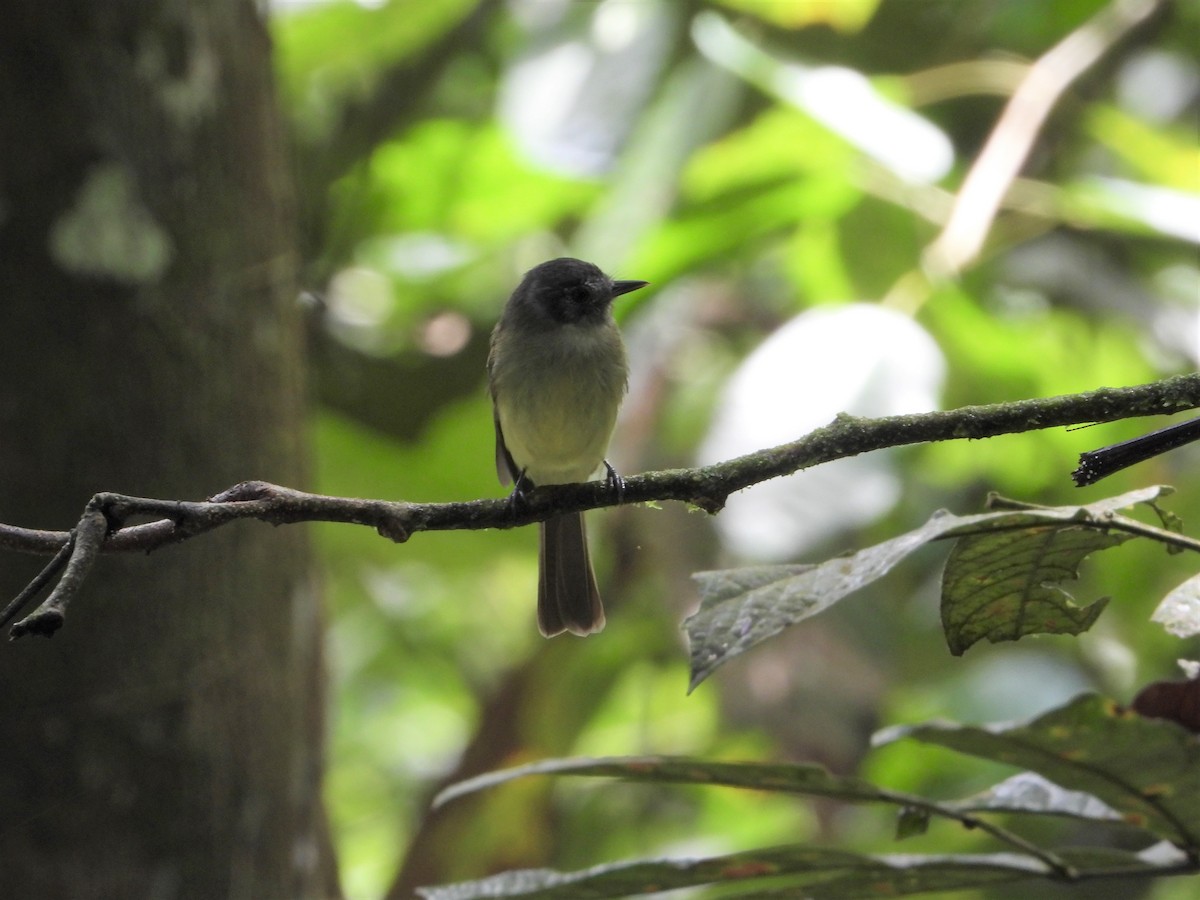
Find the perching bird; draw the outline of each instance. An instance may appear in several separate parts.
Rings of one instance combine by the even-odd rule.
[[[531,486],[587,482],[604,464],[614,487],[621,482],[604,458],[620,404],[627,389],[626,351],[610,309],[614,298],[647,285],[646,281],[614,281],[593,264],[570,258],[558,258],[531,268],[511,295],[492,336],[488,365],[489,388],[493,399],[497,471],[502,484],[514,483],[514,499]],[[589,558],[582,512],[552,516],[540,526],[538,625],[547,638],[565,630],[581,636],[601,630],[606,620]]]

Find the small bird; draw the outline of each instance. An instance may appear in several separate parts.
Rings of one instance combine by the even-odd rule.
[[[624,345],[610,309],[615,298],[649,284],[644,281],[614,281],[593,264],[572,258],[558,258],[541,264],[528,271],[510,297],[492,334],[488,364],[488,383],[493,402],[497,472],[502,484],[514,483],[513,500],[532,486],[584,482],[605,465],[610,483],[619,490],[620,479],[604,457],[627,386],[628,370]],[[552,516],[540,525],[538,617],[539,631],[548,638],[565,631],[582,636],[601,630],[606,622],[590,561],[582,512]]]

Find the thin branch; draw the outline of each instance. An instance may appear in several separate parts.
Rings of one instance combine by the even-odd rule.
[[[1039,860],[1057,877],[1067,879],[1077,877],[1077,870],[1057,854],[981,817],[925,797],[862,783],[849,787],[840,779],[825,772],[816,782],[764,776],[743,779],[733,773],[744,767],[737,763],[728,764],[724,773],[709,768],[704,760],[696,760],[696,768],[685,775],[665,773],[661,766],[691,768],[686,757],[631,757],[566,758],[543,760],[451,783],[434,797],[431,808],[438,811],[454,800],[530,775],[611,777],[634,781],[664,784],[685,784],[776,792],[862,805],[889,804],[902,810],[913,809],[956,822],[968,829],[978,829],[1016,850]],[[795,771],[814,770],[813,766],[798,766]],[[758,766],[747,766],[745,770],[752,771]]]
[[[91,499],[74,531],[39,531],[0,524],[0,548],[38,554],[68,555],[59,584],[40,609],[13,627],[13,637],[27,633],[50,634],[61,626],[66,607],[84,579],[98,552],[147,552],[194,537],[239,519],[255,519],[277,525],[314,520],[370,526],[392,541],[403,542],[418,531],[508,528],[534,523],[555,514],[615,505],[671,500],[689,503],[716,514],[732,492],[806,468],[877,449],[937,441],[983,438],[1062,426],[1178,412],[1200,407],[1200,374],[1189,374],[1135,387],[1104,388],[1080,394],[877,419],[861,419],[845,415],[796,441],[703,468],[667,470],[627,478],[621,499],[615,498],[604,481],[542,487],[529,492],[524,503],[515,506],[502,499],[446,503],[416,503],[324,496],[258,481],[243,482],[205,501],[182,501],[132,497],[114,493],[98,493]],[[52,564],[4,612],[12,616],[53,577]],[[153,522],[129,525],[131,518],[156,518]]]
[[[49,582],[47,574],[61,557],[66,557],[65,567],[57,584],[49,596],[34,613],[14,625],[10,632],[13,640],[29,633],[50,636],[62,626],[67,605],[78,591],[103,547],[109,528],[109,520],[98,495],[89,502],[78,524],[52,562],[21,594],[32,596],[32,584]]]
[[[1101,518],[1080,519],[1072,524],[1106,531],[1115,530],[1154,540],[1179,550],[1189,550],[1200,553],[1200,541],[1177,532],[1151,525],[1110,511]],[[1042,505],[1024,502],[1008,498],[994,496],[989,498],[988,507],[994,509],[1025,510],[1046,509]]]
[[[1037,859],[1050,868],[1056,877],[1068,880],[1076,879],[1079,874],[1077,870],[1057,854],[1026,839],[1008,829],[973,814],[959,811],[923,797],[880,788],[879,795],[882,800],[904,807],[921,810],[931,815],[946,818],[957,822],[967,828],[981,831],[1019,851]]]
[[[13,620],[17,614],[57,577],[66,565],[74,549],[75,532],[72,531],[57,553],[43,569],[0,613],[0,627],[3,627]]]
[[[1005,196],[1027,158],[1048,115],[1068,87],[1119,42],[1161,8],[1162,0],[1114,0],[1037,60],[1010,99],[984,147],[964,180],[945,228],[925,252],[925,268],[938,275],[951,276],[961,271],[978,256],[993,220]]]

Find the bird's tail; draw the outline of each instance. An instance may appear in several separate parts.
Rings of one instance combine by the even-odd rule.
[[[539,629],[547,638],[565,631],[581,636],[600,631],[605,625],[603,607],[590,562],[583,513],[569,513],[548,519],[540,527],[538,618]]]

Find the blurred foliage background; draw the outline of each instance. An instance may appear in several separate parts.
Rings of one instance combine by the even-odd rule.
[[[1032,62],[1107,6],[1102,0],[395,0],[384,3],[274,2],[277,71],[295,139],[313,364],[315,489],[332,494],[429,501],[499,496],[483,373],[488,333],[508,293],[530,265],[561,254],[591,259],[615,277],[653,282],[618,305],[634,372],[610,458],[623,473],[695,465],[791,439],[843,412],[875,415],[1044,396],[1147,381],[1198,367],[1200,304],[1200,6],[1165,3],[1068,86],[1007,193],[979,258],[945,278],[921,268],[965,177]],[[872,454],[748,490],[715,520],[676,506],[607,510],[588,517],[609,625],[600,637],[543,641],[535,629],[536,540],[532,530],[424,534],[401,547],[344,525],[317,528],[329,599],[334,692],[328,795],[347,895],[360,899],[519,866],[583,867],[629,855],[715,852],[802,840],[862,850],[896,850],[887,814],[750,794],[535,780],[511,785],[429,815],[428,798],[445,781],[552,755],[660,753],[813,761],[896,788],[947,797],[964,794],[999,774],[930,749],[900,745],[866,753],[874,728],[935,717],[980,723],[1031,716],[1089,688],[1127,701],[1140,683],[1177,674],[1173,660],[1197,653],[1147,620],[1159,598],[1190,574],[1188,560],[1134,543],[1088,563],[1079,596],[1115,598],[1091,634],[976,648],[953,659],[940,636],[936,587],[944,550],[929,549],[881,583],[726,667],[689,697],[681,620],[696,603],[690,572],[760,561],[815,560],[910,529],[941,507],[974,513],[989,491],[1048,505],[1088,500],[1155,482],[1178,487],[1170,506],[1189,523],[1200,521],[1200,452],[1186,448],[1081,491],[1069,481],[1078,453],[1164,424],[1130,421],[1085,430],[1044,432]],[[941,824],[910,848],[949,851],[985,846],[979,837]],[[1185,897],[1184,885],[1161,884],[1153,897]]]

